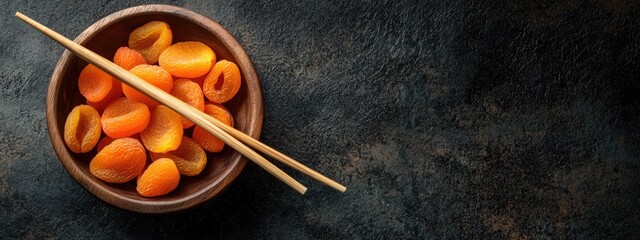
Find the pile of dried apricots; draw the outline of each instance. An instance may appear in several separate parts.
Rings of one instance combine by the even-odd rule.
[[[66,119],[64,130],[64,140],[69,149],[76,153],[85,153],[97,148],[97,153],[89,164],[90,172],[96,177],[108,183],[125,183],[137,178],[137,192],[144,197],[152,197],[164,195],[174,190],[179,185],[180,175],[195,176],[201,173],[207,162],[206,151],[216,153],[223,149],[224,143],[198,126],[193,129],[191,138],[185,135],[185,129],[192,128],[194,124],[174,111],[121,82],[89,63],[81,72],[78,81],[79,92],[86,98],[86,104],[74,107]],[[117,50],[113,59],[114,63],[190,105],[232,127],[234,123],[232,115],[222,104],[228,101],[238,92],[241,82],[239,68],[232,62],[225,60],[216,61],[216,56],[213,50],[202,42],[191,41],[172,43],[173,38],[171,29],[167,23],[159,21],[152,21],[136,29],[130,34],[127,47],[122,47]],[[147,150],[152,162],[147,165]]]

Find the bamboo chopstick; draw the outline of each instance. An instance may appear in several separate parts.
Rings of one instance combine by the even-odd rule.
[[[311,169],[291,158],[285,155],[263,143],[255,139],[250,137],[242,132],[225,124],[210,116],[205,114],[205,118],[209,120],[223,130],[244,143],[287,165],[341,192],[346,192],[346,187]]]
[[[206,118],[205,114],[165,92],[150,84],[110,61],[76,43],[70,40],[41,24],[18,12],[16,12],[15,16],[32,26],[80,57],[128,85],[170,108],[196,124],[215,136],[230,146],[291,187],[303,195],[308,189],[261,156],[222,130]]]

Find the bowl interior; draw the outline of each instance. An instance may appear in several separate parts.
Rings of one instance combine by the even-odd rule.
[[[238,63],[251,63],[246,54],[237,54],[238,50],[229,45],[229,39],[212,29],[210,23],[202,22],[204,17],[183,9],[171,7],[169,11],[143,9],[147,11],[131,9],[129,14],[125,15],[112,14],[89,28],[75,40],[80,44],[106,58],[111,60],[116,50],[122,46],[127,46],[128,36],[136,28],[148,22],[157,20],[167,22],[173,31],[173,43],[184,41],[199,41],[211,47],[215,51],[217,61],[224,59],[234,62],[240,67],[242,78],[242,85],[237,95],[231,100],[224,104],[234,116],[235,128],[253,137],[258,138],[262,123],[262,98],[259,84],[252,65],[248,67]],[[194,177],[181,176],[180,184],[176,190],[167,195],[154,198],[144,198],[135,191],[135,180],[125,184],[110,184],[93,177],[89,171],[89,164],[96,151],[83,154],[77,154],[70,151],[65,147],[65,151],[57,151],[66,169],[70,163],[78,170],[70,173],[74,179],[99,198],[117,206],[131,210],[145,212],[161,212],[179,210],[194,206],[212,197],[221,191],[234,179],[247,162],[240,154],[226,146],[221,153],[208,153],[208,162],[202,173]],[[85,61],[72,54],[65,59],[63,58],[56,68],[62,68],[56,76],[55,71],[51,85],[58,81],[57,93],[53,98],[54,103],[46,107],[55,107],[53,120],[59,132],[51,132],[53,141],[60,141],[63,145],[62,134],[67,114],[76,106],[85,103],[85,99],[79,93],[77,82],[80,71],[87,65]],[[184,133],[190,135],[192,127]],[[72,160],[65,163],[65,159]]]

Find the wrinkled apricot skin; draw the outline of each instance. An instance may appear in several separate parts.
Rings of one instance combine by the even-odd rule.
[[[110,144],[104,147],[91,161],[89,167],[92,174],[96,177],[104,181],[111,183],[125,183],[135,178],[141,174],[146,164],[146,153],[143,146],[138,140],[131,138],[121,138],[115,140]]]
[[[119,138],[132,136],[132,135],[143,131],[147,126],[150,120],[150,112],[147,106],[144,104],[130,100],[125,97],[123,97],[116,100],[106,107],[101,117],[100,123],[101,121],[102,128],[106,135],[112,138]]]
[[[157,87],[166,92],[170,92],[173,87],[173,79],[170,74],[159,66],[142,64],[144,65],[139,65],[131,69],[130,72],[144,80],[149,83]],[[126,97],[132,100],[143,103],[150,107],[153,107],[159,104],[159,103],[140,92],[129,86],[123,83],[123,91]]]
[[[120,47],[116,52],[113,59],[114,63],[127,70],[129,70],[137,65],[146,64],[146,61],[142,54],[137,51],[134,50],[127,47]]]
[[[99,123],[100,115],[95,109],[87,105],[79,105],[72,109],[72,110],[67,117],[64,128],[64,139],[66,144],[73,153],[85,153],[91,151],[96,146],[101,134],[101,128]]]
[[[215,54],[208,46],[200,42],[194,41],[190,41],[186,42],[181,42],[174,44],[163,51],[159,58],[159,65],[166,70],[173,76],[185,78],[196,78],[207,74],[210,70],[213,62],[215,64]]]
[[[175,81],[170,94],[199,110],[204,112],[204,96],[198,84],[194,82],[187,79],[179,79]],[[194,125],[194,123],[185,118],[181,116],[183,128],[188,128]]]
[[[110,75],[91,64],[89,64],[82,70],[79,76],[78,83],[78,87],[80,92],[88,101],[95,102],[99,101],[105,98],[110,91],[115,80]]]
[[[235,96],[235,94],[239,91],[241,84],[241,77],[239,69],[235,63],[225,60],[221,60],[215,64],[213,68],[205,80],[203,87],[203,93],[211,102],[222,103],[226,102]]]
[[[193,131],[193,140],[201,146],[204,150],[215,153],[222,151],[225,144],[224,142],[200,127],[196,126]],[[231,115],[226,108],[219,104],[206,104],[204,112],[207,114],[215,118],[225,124],[233,127],[233,119]]]
[[[174,161],[180,173],[181,174],[187,176],[195,176],[201,173],[205,166],[207,161],[207,157],[205,151],[193,140],[183,135],[180,146],[176,150],[165,153],[150,153],[152,160],[156,160],[162,158],[168,158]]]
[[[148,197],[155,197],[165,195],[171,192],[178,186],[180,179],[180,174],[178,169],[173,160],[166,158],[160,158],[153,162],[149,166],[138,179],[136,189],[141,196]]]
[[[212,105],[207,108],[209,109],[205,109],[205,113],[215,117],[215,115],[222,115],[215,119],[223,119],[223,122],[227,123],[228,120],[228,126],[234,127],[234,121],[233,116],[228,109],[221,104],[217,103],[213,103],[211,102],[206,105]]]
[[[113,142],[115,139],[112,138],[108,136],[105,136],[99,141],[96,148],[97,152],[100,152],[105,147]]]
[[[90,101],[86,101],[87,105],[91,106],[99,112],[103,112],[106,107],[112,102],[119,98],[123,96],[122,88],[122,84],[119,80],[114,79],[111,90],[109,92],[102,100],[95,102]]]
[[[164,153],[175,150],[179,147],[183,134],[183,130],[180,115],[164,105],[159,105],[153,109],[151,113],[151,117],[148,126],[139,134],[144,145],[149,151],[159,153]]]
[[[155,64],[158,60],[160,55],[165,49],[171,45],[173,38],[171,29],[167,23],[159,21],[153,21],[148,23],[147,23],[140,27],[135,29],[129,36],[128,44],[130,48],[139,52],[143,55],[147,64]]]

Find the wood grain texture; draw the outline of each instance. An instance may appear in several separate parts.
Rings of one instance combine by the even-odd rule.
[[[121,208],[139,212],[157,213],[178,211],[193,207],[217,195],[233,181],[246,164],[246,160],[238,153],[227,148],[220,154],[208,154],[209,161],[201,175],[191,178],[184,178],[177,190],[166,196],[150,199],[139,196],[133,183],[120,185],[104,183],[93,177],[88,170],[88,164],[95,151],[84,154],[74,154],[67,149],[62,140],[60,131],[63,127],[65,117],[73,107],[83,102],[82,96],[78,94],[77,79],[80,71],[87,63],[67,50],[62,55],[52,75],[47,97],[47,121],[53,146],[63,165],[77,182],[90,192],[102,200]],[[167,22],[172,28],[175,42],[190,40],[200,41],[211,47],[221,59],[226,59],[235,62],[241,70],[243,83],[238,95],[228,102],[227,106],[236,119],[236,128],[254,138],[258,138],[261,130],[262,120],[262,95],[257,75],[251,61],[238,42],[224,28],[214,21],[191,11],[178,7],[163,5],[144,5],[123,10],[112,14],[98,21],[89,27],[75,39],[75,42],[93,51],[103,57],[110,59],[118,47],[125,46],[129,33],[137,27],[149,21],[158,20]]]

